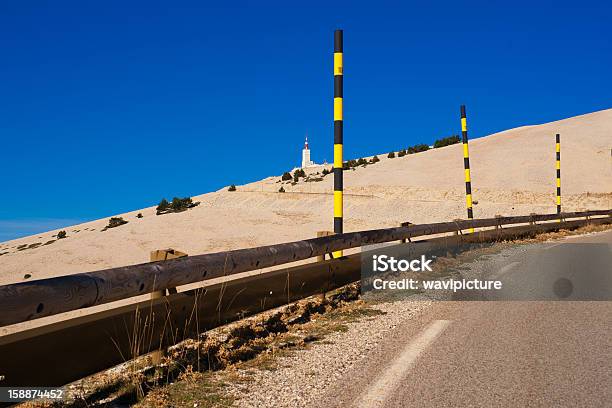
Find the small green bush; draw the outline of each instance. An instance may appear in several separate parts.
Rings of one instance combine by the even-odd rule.
[[[291,174],[288,172],[284,172],[281,178],[282,182],[283,181],[291,180],[292,178]]]
[[[353,168],[357,166],[358,166],[358,161],[357,161],[353,159],[349,160],[343,164],[344,168],[344,169],[348,169]]]
[[[65,230],[60,230],[62,231],[59,231],[57,235],[57,239],[63,239],[67,237],[67,234]]]
[[[156,209],[156,210],[158,214],[161,212],[168,210],[169,206],[169,205],[168,201],[164,198],[163,198],[158,205]]]
[[[143,218],[143,217],[142,213],[138,213],[136,217],[139,218]]]
[[[357,161],[357,165],[366,165],[368,164],[367,160],[363,158],[359,158]]]
[[[170,204],[164,197],[156,209],[156,214],[159,215],[176,212],[181,212],[193,207],[199,205],[199,201],[194,203],[190,197],[180,198],[174,197]],[[142,214],[140,212],[137,218],[142,218]]]
[[[376,155],[369,161],[372,163],[376,163],[380,161],[380,160]]]
[[[193,205],[192,199],[189,197],[182,198],[174,197],[170,205],[170,209],[174,212],[178,212],[183,211],[189,208]]]
[[[397,157],[398,155],[398,157],[402,157],[406,155],[406,151],[404,150],[400,150],[398,153]]]
[[[129,223],[121,217],[111,217],[109,220],[109,224],[104,228],[100,231],[104,231],[110,228],[114,228]]]
[[[412,154],[420,152],[429,150],[429,146],[425,144],[420,144],[413,146],[409,147],[407,151],[409,153],[407,154]]]
[[[233,184],[229,186],[228,191],[232,192],[235,191],[236,191],[236,186]]]
[[[293,178],[295,180],[301,178],[307,177],[306,176],[306,174],[304,170],[302,169],[297,169],[294,171]]]
[[[279,190],[277,191],[280,193],[285,193],[285,189],[281,186]]]
[[[433,147],[436,148],[442,147],[454,144],[459,143],[460,139],[458,135],[452,135],[452,136],[436,140],[434,143]]]
[[[322,175],[324,176],[330,174],[330,171],[326,169],[323,169],[322,171]]]
[[[395,158],[395,152],[390,152],[387,157],[390,158]]]

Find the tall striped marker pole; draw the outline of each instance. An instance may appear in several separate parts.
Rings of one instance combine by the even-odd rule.
[[[339,234],[343,233],[343,30],[335,30],[334,37],[334,233]],[[338,258],[343,255],[343,251],[337,251],[332,254],[334,258]]]
[[[560,134],[556,134],[556,200],[557,214],[561,214],[561,183],[560,160]]]
[[[471,183],[470,168],[469,159],[468,138],[467,127],[466,110],[465,105],[461,105],[460,109],[461,113],[462,142],[463,143],[464,163],[465,182],[466,192],[466,204],[467,210],[468,220],[473,220],[472,196]],[[474,232],[474,228],[470,228],[468,232],[472,233]]]

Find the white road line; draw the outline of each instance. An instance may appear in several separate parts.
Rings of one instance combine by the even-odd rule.
[[[407,345],[396,360],[388,367],[384,370],[381,377],[356,401],[355,406],[360,408],[383,407],[386,399],[393,392],[405,375],[412,367],[419,356],[452,321],[446,320],[436,320],[430,324],[415,338]]]
[[[491,275],[491,278],[498,278],[503,275],[516,266],[520,264],[520,262],[513,262],[504,266],[496,273]]]

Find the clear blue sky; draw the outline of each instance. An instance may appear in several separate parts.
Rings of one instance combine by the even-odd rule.
[[[550,121],[609,107],[612,93],[611,6],[601,2],[510,2],[502,6],[489,2],[367,2],[302,2],[303,7],[289,7],[287,2],[120,2],[57,1],[4,2],[0,3],[0,118],[2,197],[0,205],[0,241],[79,221],[99,218],[156,204],[163,197],[190,196],[280,173],[298,165],[304,134],[308,133],[314,161],[332,160],[333,29],[345,29],[345,157],[350,158],[402,148],[459,132],[459,104],[466,103],[471,134],[475,137],[517,126]]]

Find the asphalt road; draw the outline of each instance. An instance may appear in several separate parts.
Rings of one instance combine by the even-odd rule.
[[[416,318],[395,329],[395,336],[388,338],[366,357],[362,365],[348,372],[321,402],[320,406],[343,407],[612,407],[612,302],[575,299],[609,299],[612,291],[612,232],[547,243],[523,245],[501,253],[486,262],[473,264],[466,274],[503,280],[506,292],[502,294],[460,294],[455,297],[463,301],[438,301]],[[466,301],[473,296],[479,299],[539,299],[528,301]]]

